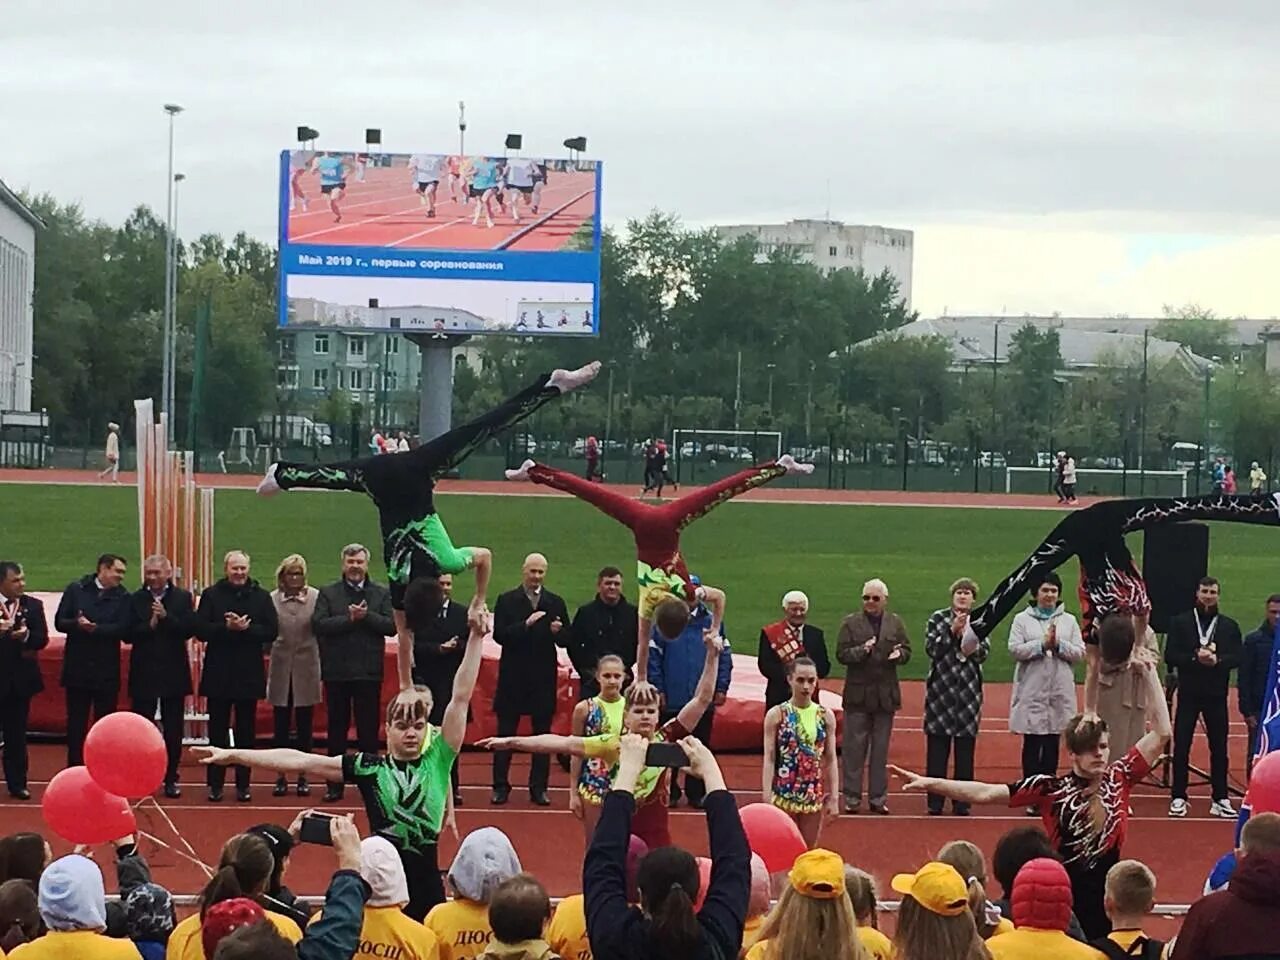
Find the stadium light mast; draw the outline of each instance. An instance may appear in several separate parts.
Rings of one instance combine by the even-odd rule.
[[[175,117],[185,109],[181,106],[173,103],[167,103],[162,106],[169,118],[168,133],[168,171],[166,181],[166,240],[162,350],[162,379],[161,400],[162,412],[167,414],[169,441],[173,438],[174,411],[169,407],[174,376],[173,361],[175,332],[174,325],[173,283],[176,249],[173,241],[174,225],[174,151]]]
[[[177,368],[176,364],[177,342],[176,320],[178,291],[177,264],[178,243],[177,239],[179,210],[179,184],[186,179],[186,175],[180,172],[173,174],[171,186],[172,194],[172,216],[170,234],[170,251],[172,264],[169,273],[168,300],[171,312],[168,362],[169,374],[164,404],[164,409],[170,411],[168,423],[168,441],[172,443],[175,435],[176,405],[175,401]]]
[[[458,118],[459,140],[459,156],[465,156],[465,133],[466,129],[465,112],[465,102],[460,100],[458,103]]]

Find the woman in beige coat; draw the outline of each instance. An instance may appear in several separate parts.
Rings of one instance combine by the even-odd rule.
[[[302,556],[294,554],[283,559],[276,571],[277,587],[271,594],[278,618],[278,635],[270,650],[267,696],[273,708],[274,726],[274,745],[279,748],[291,746],[291,720],[296,720],[296,749],[305,752],[312,751],[314,705],[322,700],[319,646],[311,624],[319,591],[307,584],[307,564]],[[277,796],[287,795],[289,785],[282,774],[277,779],[273,794]],[[310,788],[305,776],[299,775],[296,787],[298,796],[309,796]]]
[[[1146,663],[1159,662],[1161,653],[1156,635],[1149,625],[1149,614],[1120,612],[1105,617],[1095,630],[1100,641],[1090,641],[1084,696],[1084,711],[1086,715],[1096,715],[1107,723],[1113,755],[1122,756],[1146,734],[1147,686],[1145,675]],[[1126,660],[1114,664],[1107,662],[1100,652],[1108,649],[1111,642],[1120,647],[1131,645],[1131,653]]]

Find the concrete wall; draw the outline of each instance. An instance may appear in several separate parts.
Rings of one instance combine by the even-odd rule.
[[[31,409],[34,274],[35,268],[35,231],[33,225],[0,200],[0,408],[26,411]]]

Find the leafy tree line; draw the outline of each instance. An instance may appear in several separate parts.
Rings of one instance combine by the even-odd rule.
[[[597,388],[541,410],[533,429],[541,436],[570,438],[592,434],[634,439],[682,428],[782,430],[789,446],[845,446],[886,458],[907,438],[930,438],[968,458],[975,450],[999,450],[1013,463],[1033,463],[1038,452],[1067,447],[1086,459],[1120,457],[1135,466],[1141,446],[1148,466],[1161,466],[1174,440],[1201,441],[1205,425],[1205,378],[1177,362],[1143,365],[1140,352],[1109,357],[1088,373],[1064,372],[1057,332],[1008,325],[1007,363],[956,368],[949,344],[940,339],[897,337],[890,332],[913,319],[891,275],[869,277],[857,271],[821,272],[781,251],[762,258],[750,240],[725,243],[712,231],[685,228],[674,215],[655,213],[603,234],[600,338],[576,340],[491,338],[482,342],[482,372],[460,365],[455,382],[455,420],[482,411],[541,370],[599,359],[607,364]],[[134,398],[160,395],[165,226],[147,207],[139,207],[118,227],[87,219],[80,208],[45,195],[28,200],[48,226],[39,232],[36,272],[34,404],[49,409],[59,444],[97,443],[106,420],[129,421]],[[276,390],[276,255],[273,248],[240,232],[229,241],[212,233],[180,245],[176,395],[179,437],[186,435],[198,303],[212,305],[200,423],[202,445],[224,444],[232,428],[284,409],[330,421],[343,439],[352,419],[367,425],[369,416],[338,389],[306,411]],[[1153,333],[1220,361],[1210,374],[1210,443],[1244,459],[1268,459],[1280,422],[1280,390],[1262,369],[1260,352],[1234,348],[1231,324],[1195,306],[1171,311]],[[396,408],[416,412],[414,399],[403,391]]]

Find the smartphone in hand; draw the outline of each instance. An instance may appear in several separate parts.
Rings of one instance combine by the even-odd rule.
[[[688,756],[680,745],[676,743],[658,741],[652,743],[647,747],[645,761],[647,766],[656,767],[688,767],[690,764]]]
[[[332,839],[330,823],[332,816],[320,813],[313,813],[303,817],[300,825],[299,836],[300,842],[321,845],[332,846]]]

